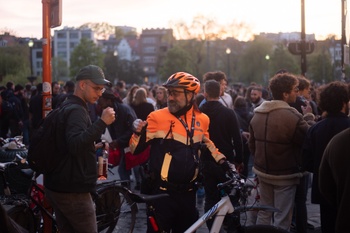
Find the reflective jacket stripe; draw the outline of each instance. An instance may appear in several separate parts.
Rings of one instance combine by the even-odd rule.
[[[168,153],[166,153],[164,157],[164,158],[161,170],[161,179],[164,181],[168,181],[168,174],[170,165],[172,158],[172,156]]]

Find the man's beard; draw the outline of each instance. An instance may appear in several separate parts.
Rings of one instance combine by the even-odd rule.
[[[168,108],[171,113],[175,113],[181,109],[182,107],[178,105],[179,104],[175,101],[172,100],[167,102]]]
[[[260,97],[256,99],[257,100],[251,101],[255,104],[256,104],[260,102],[261,98]]]

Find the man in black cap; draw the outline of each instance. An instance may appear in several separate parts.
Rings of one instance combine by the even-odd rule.
[[[74,93],[65,100],[61,105],[63,109],[58,116],[59,122],[64,122],[62,126],[65,130],[65,137],[60,139],[67,148],[67,153],[63,154],[61,160],[52,173],[46,174],[44,178],[45,194],[54,209],[57,223],[60,232],[97,232],[96,217],[94,206],[90,193],[95,191],[96,187],[97,173],[95,147],[94,142],[100,139],[107,126],[113,123],[115,119],[115,113],[113,108],[108,107],[103,110],[100,118],[93,123],[91,123],[87,107],[87,103],[92,103],[96,102],[105,90],[104,86],[110,82],[105,79],[102,69],[97,66],[89,65],[81,69],[76,76],[76,84]]]

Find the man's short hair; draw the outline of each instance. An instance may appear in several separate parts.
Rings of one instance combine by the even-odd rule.
[[[209,80],[215,80],[220,83],[222,79],[223,80],[227,81],[227,78],[224,72],[220,71],[214,71],[212,72],[208,72],[203,75],[203,82],[205,82]]]
[[[335,81],[330,83],[329,83],[321,87],[320,86],[319,99],[319,106],[322,111],[326,111],[328,113],[338,113],[342,110],[343,106],[344,103],[348,103],[349,101],[349,92],[347,84],[344,83],[339,81]]]
[[[73,92],[75,87],[75,83],[72,81],[68,81],[66,82],[64,87],[66,88],[68,92]]]
[[[251,91],[256,90],[254,91],[258,91],[262,93],[262,87],[258,86],[253,86],[253,89],[252,87]]]
[[[220,83],[214,80],[209,80],[204,83],[204,90],[207,94],[209,98],[219,98],[220,96]]]
[[[121,80],[117,82],[116,85],[117,87],[121,88],[125,88],[126,84],[125,81]]]
[[[298,86],[299,90],[300,91],[304,90],[310,87],[310,81],[303,76],[299,76],[297,77],[299,82]]]
[[[24,88],[21,84],[17,84],[16,86],[15,84],[15,92],[17,92],[23,90],[24,90]]]
[[[290,73],[279,73],[272,77],[269,82],[269,88],[272,94],[274,100],[283,100],[283,93],[290,93],[292,90],[293,86],[298,84],[298,80],[296,76]]]

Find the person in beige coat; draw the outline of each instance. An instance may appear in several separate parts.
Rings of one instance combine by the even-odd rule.
[[[273,225],[289,230],[291,224],[296,186],[303,175],[301,165],[302,164],[301,151],[304,139],[309,126],[300,113],[294,108],[289,106],[289,103],[295,102],[298,92],[298,79],[292,74],[288,73],[277,74],[270,79],[269,88],[272,93],[273,100],[263,102],[260,106],[255,109],[254,115],[250,123],[250,131],[249,148],[254,158],[254,162],[253,171],[258,177],[260,184],[260,204],[272,206],[279,208],[280,212],[273,213],[260,211],[258,214],[257,224]],[[274,222],[272,222],[272,215],[274,215]]]

